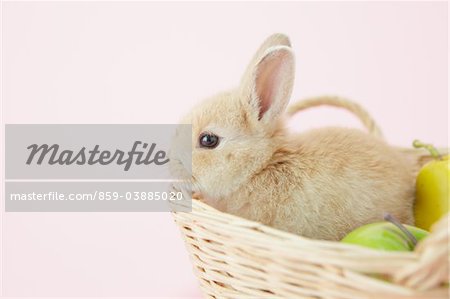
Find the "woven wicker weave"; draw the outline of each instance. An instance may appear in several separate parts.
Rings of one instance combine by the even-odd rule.
[[[221,212],[197,200],[192,201],[192,212],[177,212],[173,213],[176,222],[179,227],[186,242],[188,251],[203,292],[206,298],[337,298],[341,299],[370,298],[448,298],[449,266],[449,215],[441,219],[432,229],[432,233],[411,252],[386,252],[335,242],[313,240],[274,229],[261,224]],[[292,115],[301,110],[320,105],[328,105],[345,108],[359,117],[371,134],[381,136],[381,132],[368,113],[358,105],[343,99],[332,97],[322,97],[299,102],[290,107],[287,114]],[[417,151],[418,155],[423,155],[423,162],[427,159],[423,151]]]

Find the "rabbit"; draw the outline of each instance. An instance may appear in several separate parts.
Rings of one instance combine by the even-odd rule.
[[[282,34],[274,34],[267,38],[256,53],[244,73],[239,87],[218,94],[197,105],[180,123],[192,124],[192,173],[189,181],[192,185],[192,191],[206,203],[221,211],[262,223],[271,227],[310,238],[326,240],[339,240],[352,230],[362,225],[383,220],[383,213],[388,212],[405,224],[413,224],[414,179],[413,163],[395,148],[388,145],[380,139],[357,129],[330,127],[315,129],[302,133],[292,133],[287,130],[285,112],[293,87],[295,67],[294,55],[288,37]],[[173,171],[188,173],[191,165],[185,156],[174,152],[171,162]]]

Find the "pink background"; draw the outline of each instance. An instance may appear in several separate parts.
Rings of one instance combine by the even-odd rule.
[[[56,3],[4,2],[2,9],[2,123],[174,123],[196,103],[204,97],[235,85],[253,53],[265,37],[274,32],[283,32],[290,36],[297,59],[297,74],[293,100],[315,95],[334,94],[348,97],[361,103],[379,123],[388,141],[397,145],[409,146],[414,137],[445,147],[448,138],[447,49],[447,3],[404,2],[400,3],[339,2],[329,3],[139,3],[101,2]],[[3,295],[43,296],[60,295],[83,296],[116,296],[195,297],[200,295],[184,246],[170,214],[164,213],[2,213],[3,268]],[[295,128],[301,130],[327,124],[360,125],[349,113],[331,109],[318,109],[295,118]]]

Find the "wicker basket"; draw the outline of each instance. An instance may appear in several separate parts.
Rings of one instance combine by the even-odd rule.
[[[192,200],[192,212],[173,212],[175,220],[180,228],[188,249],[194,269],[206,298],[340,298],[344,299],[367,298],[448,298],[449,266],[449,215],[440,220],[433,228],[431,234],[417,246],[414,252],[385,252],[336,242],[313,240],[274,229],[261,224],[221,212],[197,200]],[[287,114],[292,115],[298,111],[320,105],[328,105],[345,108],[359,117],[371,133],[381,136],[381,132],[368,114],[359,106],[343,99],[332,97],[322,97],[299,102],[290,107]],[[417,151],[418,155],[423,157],[424,162],[428,159],[423,151]]]

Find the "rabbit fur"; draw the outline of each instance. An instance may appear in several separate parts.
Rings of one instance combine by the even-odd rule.
[[[192,174],[189,180],[195,193],[200,195],[203,201],[220,210],[289,232],[316,239],[338,240],[354,229],[362,225],[383,220],[383,213],[388,212],[405,224],[413,224],[414,178],[414,163],[382,140],[357,129],[331,127],[311,130],[305,133],[292,133],[287,130],[285,112],[293,87],[295,67],[294,55],[288,38],[281,34],[275,34],[266,39],[254,56],[243,76],[239,87],[216,95],[199,104],[181,121],[192,125]],[[199,136],[206,132],[218,136],[220,141],[216,148],[203,148],[199,143]],[[189,162],[174,152],[172,169],[187,173]]]

